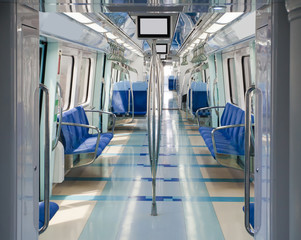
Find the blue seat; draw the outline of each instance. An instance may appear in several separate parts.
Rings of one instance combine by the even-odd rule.
[[[215,131],[214,135],[214,139],[216,146],[216,153],[220,154],[244,156],[245,152],[244,146],[245,138],[245,127],[231,127],[233,128],[222,129]],[[245,123],[245,111],[236,106],[230,103],[227,103],[221,117],[221,126],[236,125]],[[216,158],[213,143],[213,138],[212,134],[213,128],[205,127],[200,127],[199,131],[205,142],[213,157]],[[254,118],[252,116],[252,122],[254,122]]]
[[[41,229],[44,224],[44,219],[45,215],[44,208],[44,202],[40,202],[39,205],[39,229],[40,227]],[[49,220],[51,220],[56,213],[58,211],[59,207],[56,203],[53,202],[49,202]]]
[[[89,127],[89,123],[85,111],[82,106],[77,106],[79,107],[74,108],[63,113],[62,116],[61,136],[60,138],[62,143],[64,147],[65,154],[75,154],[90,153],[94,153],[97,147],[97,140],[98,134],[90,134],[88,127],[65,125],[66,124],[82,124]],[[96,155],[95,157],[98,157],[109,143],[113,137],[113,130],[112,133],[101,133],[99,143]]]
[[[148,83],[146,82],[133,82],[132,85],[133,92],[134,98],[134,115],[145,115],[147,112],[147,95]],[[131,107],[133,103],[132,99],[131,98]],[[130,114],[132,114],[132,111],[130,111]],[[132,110],[132,107],[131,108]]]
[[[171,91],[176,89],[176,78],[173,76],[169,76],[168,81],[169,90]]]
[[[207,84],[202,82],[192,82],[188,94],[188,105],[190,110],[191,108],[191,112],[194,116],[196,112],[199,108],[201,108],[208,107],[207,92]],[[198,113],[200,117],[205,117],[210,115],[210,111],[199,111]],[[191,102],[191,97],[192,99],[192,105]],[[191,95],[192,93],[192,97]]]
[[[129,100],[130,82],[128,81],[120,81],[122,82],[118,82],[113,85],[112,102],[112,112],[117,115],[123,115],[128,114],[130,110],[129,107]]]

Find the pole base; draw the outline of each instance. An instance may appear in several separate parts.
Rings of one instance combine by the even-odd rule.
[[[151,216],[157,216],[158,215],[157,212],[157,207],[156,203],[152,203]]]

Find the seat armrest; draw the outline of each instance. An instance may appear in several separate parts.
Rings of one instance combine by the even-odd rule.
[[[200,117],[198,113],[201,111],[209,110],[214,109],[221,108],[225,108],[225,106],[213,106],[211,107],[205,107],[197,109],[196,113],[195,111],[195,116],[197,117],[199,128],[200,126]]]
[[[94,157],[91,163],[87,164],[88,165],[94,162],[97,156],[97,153],[99,146],[100,137],[101,133],[99,129],[100,128],[94,127],[96,126],[81,124],[77,123],[61,122],[61,125],[72,126],[88,128],[92,129],[97,131],[98,134],[97,139],[95,150]],[[85,166],[87,165],[83,165],[81,166]]]
[[[214,136],[215,132],[221,130],[230,128],[241,127],[245,127],[245,124],[238,124],[234,125],[229,125],[218,127],[212,130],[211,134],[213,147],[214,148],[214,152],[215,156],[217,156],[216,153],[217,155],[216,145]],[[253,128],[255,125],[256,124],[252,124]]]
[[[106,111],[98,110],[85,110],[85,112],[99,113],[99,115],[104,114],[112,115],[113,119],[112,134],[114,134],[115,125],[116,119],[116,115],[114,113]]]

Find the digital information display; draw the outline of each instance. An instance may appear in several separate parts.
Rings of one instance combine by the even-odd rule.
[[[154,39],[163,38],[170,38],[170,16],[138,16],[137,19],[137,28],[138,38],[150,38]]]
[[[167,54],[167,44],[156,44],[156,52],[159,54]]]

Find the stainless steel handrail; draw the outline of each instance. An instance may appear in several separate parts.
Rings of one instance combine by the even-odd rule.
[[[91,113],[95,112],[99,113],[101,116],[101,114],[105,114],[112,115],[113,119],[112,134],[114,134],[115,125],[116,121],[116,115],[114,113],[106,111],[98,110],[85,110],[85,112],[93,112]]]
[[[152,149],[153,153],[152,172],[152,208],[151,215],[153,216],[157,216],[156,195],[156,155],[157,157],[156,150],[156,100],[156,83],[157,73],[156,75],[157,61],[156,56],[155,43],[156,41],[153,42],[152,51],[153,49],[152,54],[154,59],[153,64],[153,69],[152,90]]]
[[[130,77],[130,75],[128,75],[129,77],[130,87],[130,91],[132,99],[132,118],[131,122],[135,121],[134,120],[134,96],[133,92],[132,83]],[[130,112],[130,96],[129,98],[129,104],[128,108]]]
[[[198,111],[211,110],[212,109],[225,108],[225,106],[214,106],[210,107],[205,107],[197,109],[196,114],[195,112],[195,117],[196,115],[198,122],[199,127],[200,125],[200,117],[198,113],[200,112]]]
[[[55,149],[58,143],[60,136],[61,129],[62,115],[63,109],[62,94],[62,90],[60,85],[57,81],[57,88],[59,95],[58,93],[59,100],[58,100],[60,104],[60,115],[58,127],[56,135],[55,141],[52,147],[52,152]]]
[[[210,93],[210,76],[208,76],[206,81],[207,85],[206,87],[207,95],[207,102],[209,106],[211,105],[211,101],[209,93]]]
[[[46,231],[47,227],[48,229],[50,214],[49,204],[50,188],[49,190],[50,184],[49,172],[50,168],[50,147],[49,132],[50,134],[49,125],[49,91],[47,87],[43,84],[40,83],[39,87],[45,94],[45,137],[44,158],[44,222],[43,226],[39,229],[39,234],[41,234]]]
[[[83,165],[72,167],[75,168],[80,167],[87,166],[91,164],[95,161],[97,157],[97,153],[99,146],[100,136],[101,132],[100,132],[99,128],[96,127],[91,125],[80,124],[76,123],[62,122],[61,125],[74,126],[88,128],[95,130],[96,130],[98,135],[97,138],[94,154],[94,158],[89,162],[85,164],[81,164]]]
[[[245,97],[246,106],[245,121],[245,177],[244,181],[245,185],[245,208],[244,212],[245,216],[245,227],[248,233],[252,236],[254,236],[256,232],[254,228],[251,227],[250,222],[250,158],[251,152],[250,154],[251,146],[251,131],[252,133],[251,124],[252,126],[251,119],[251,96],[252,92],[256,93],[260,93],[260,99],[261,97],[261,91],[253,85],[247,90]]]
[[[234,125],[227,125],[218,127],[212,130],[211,134],[213,147],[214,148],[215,158],[217,155],[218,153],[217,152],[215,138],[214,136],[215,132],[221,130],[230,128],[241,127],[245,127],[245,124],[236,124]],[[221,164],[217,158],[215,159],[222,165],[224,164]],[[254,124],[251,126],[255,126]]]

